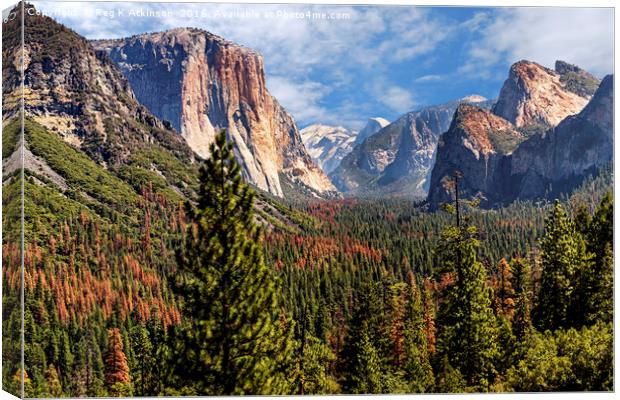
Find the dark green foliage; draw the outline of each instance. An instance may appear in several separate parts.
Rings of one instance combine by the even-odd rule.
[[[594,255],[591,264],[578,274],[576,293],[573,308],[578,318],[576,325],[590,324],[596,321],[613,322],[613,279],[614,275],[613,248],[613,195],[609,191],[602,199],[590,221],[581,222],[587,242],[587,250]]]
[[[332,375],[330,368],[336,360],[336,356],[332,352],[327,345],[317,338],[311,336],[305,338],[305,343],[302,354],[299,357],[302,362],[303,367],[300,373],[300,381],[301,389],[299,393],[308,394],[332,394],[339,393],[340,389],[338,384]]]
[[[21,122],[19,118],[15,118],[2,129],[2,158],[4,159],[12,155],[16,149],[21,135]]]
[[[520,390],[518,375],[536,367],[535,338],[563,338],[561,352],[570,352],[570,373],[563,369],[558,379],[553,366],[564,362],[564,353],[540,362],[551,367],[540,390],[586,386],[600,390],[611,387],[609,341],[593,329],[613,316],[608,294],[613,284],[611,259],[612,197],[595,206],[614,182],[610,173],[586,181],[580,190],[562,203],[574,214],[576,228],[592,258],[591,269],[579,269],[570,301],[576,305],[579,292],[596,299],[571,319],[570,326],[585,326],[598,340],[594,343],[571,336],[570,330],[559,329],[552,333],[538,333],[529,323],[529,309],[541,291],[538,239],[545,233],[544,218],[551,205],[519,202],[498,210],[468,210],[464,229],[449,231],[453,216],[446,213],[430,214],[408,200],[333,200],[320,202],[306,198],[289,202],[261,193],[251,207],[235,213],[235,232],[245,239],[230,254],[245,254],[241,260],[258,260],[259,247],[264,255],[265,280],[273,283],[273,297],[260,304],[277,304],[266,314],[274,335],[269,341],[274,366],[259,367],[284,384],[270,383],[280,393],[406,392],[494,390]],[[207,376],[198,368],[193,376],[187,376],[187,363],[174,364],[185,347],[199,348],[189,297],[175,295],[165,278],[172,275],[185,280],[193,275],[179,270],[173,253],[193,239],[213,238],[216,223],[224,227],[220,213],[196,214],[208,219],[206,235],[198,235],[198,225],[189,223],[178,200],[198,192],[197,165],[183,162],[157,144],[140,147],[123,163],[106,169],[40,126],[29,121],[29,149],[61,175],[69,187],[63,190],[47,176],[26,170],[25,191],[27,258],[27,299],[27,314],[26,395],[107,396],[127,389],[106,386],[104,372],[108,327],[118,327],[130,372],[133,395],[185,395],[202,393],[195,383]],[[18,334],[14,338],[3,336],[4,388],[19,391],[19,327],[18,276],[19,253],[11,235],[19,233],[20,182],[15,173],[5,177],[3,208],[5,217],[3,271],[4,330]],[[511,259],[508,277],[512,290],[496,290],[494,298],[501,300],[491,323],[467,315],[487,315],[453,290],[456,267],[456,248],[461,248],[461,262],[475,266],[465,278],[485,284],[470,286],[471,299],[483,299],[500,275],[495,267],[502,258]],[[496,324],[493,335],[498,356],[489,364],[485,356],[468,365],[461,354],[486,354],[461,344],[454,319],[446,318],[446,299],[459,299],[469,311],[453,314],[464,321],[480,320],[474,331]],[[212,252],[197,251],[190,261],[197,265],[201,256],[215,261],[225,248],[211,245]],[[225,335],[208,346],[218,355]],[[244,189],[239,189],[236,205],[247,204]],[[213,313],[216,306],[201,307],[198,300],[194,308]],[[266,393],[270,390],[243,388],[244,393]],[[439,333],[439,354],[435,350],[435,328]],[[101,184],[106,186],[97,197],[84,190],[98,191]],[[263,239],[254,223],[265,224]],[[219,204],[215,195],[201,204]],[[446,342],[456,343],[453,351],[445,351]],[[440,307],[438,321],[433,320],[434,307]],[[223,297],[213,291],[205,301]],[[477,232],[465,230],[468,225],[478,226]],[[200,202],[186,208],[200,211]],[[241,305],[248,314],[258,309]],[[209,326],[217,327],[218,318],[213,317]]]
[[[437,370],[436,383],[435,392],[442,393],[460,393],[466,391],[467,384],[460,371],[452,367],[446,355],[441,360]]]
[[[147,328],[142,325],[135,325],[131,331],[131,338],[132,350],[134,361],[131,370],[133,370],[135,394],[138,396],[144,396],[152,392],[151,389],[153,361],[153,346]]]
[[[70,184],[78,188],[89,196],[121,212],[126,212],[136,201],[138,197],[129,185],[103,169],[85,155],[66,144],[56,135],[49,132],[39,124],[26,119],[25,128],[25,138],[30,151],[44,159],[52,169],[62,176]]]
[[[427,329],[427,321],[425,321],[424,308],[422,294],[414,278],[411,274],[405,291],[408,296],[405,310],[404,321],[404,360],[402,364],[402,370],[404,374],[404,379],[407,384],[407,391],[411,393],[421,393],[433,391],[434,383],[434,378],[432,368],[430,362],[429,347],[426,335]]]
[[[374,284],[370,284],[361,288],[356,297],[356,301],[349,325],[349,330],[345,345],[342,352],[339,356],[341,365],[339,369],[345,371],[342,386],[345,393],[385,393],[387,388],[385,384],[386,366],[386,360],[380,355],[387,344],[385,330],[386,326],[381,303],[381,286]]]
[[[480,391],[487,391],[493,382],[496,373],[494,362],[499,355],[497,338],[498,334],[495,319],[491,305],[491,289],[486,286],[487,274],[477,255],[479,244],[476,227],[472,225],[459,224],[457,219],[457,225],[447,228],[443,231],[438,250],[443,254],[443,272],[452,275],[454,281],[442,295],[437,320],[439,328],[438,337],[438,356],[442,359],[446,357],[451,367],[459,371],[468,386]]]
[[[561,77],[561,81],[564,82],[566,89],[579,95],[584,97],[589,96],[593,96],[600,84],[600,81],[588,73],[582,74],[572,71],[564,73]]]
[[[546,232],[541,242],[541,251],[542,269],[541,284],[534,314],[534,321],[537,327],[542,330],[554,330],[558,328],[566,328],[570,326],[572,318],[571,307],[577,281],[576,277],[590,268],[591,256],[587,251],[585,240],[577,229],[573,220],[569,217],[561,203],[557,201],[546,222]]]
[[[512,286],[515,292],[514,313],[512,317],[512,327],[515,337],[519,340],[524,338],[531,328],[530,308],[531,289],[530,280],[531,270],[527,260],[520,258],[516,258],[511,261],[512,273]]]
[[[494,149],[504,154],[507,154],[515,150],[525,139],[525,137],[521,137],[514,135],[507,135],[501,132],[500,133],[490,132],[489,131],[488,136],[492,144]]]
[[[180,376],[184,386],[194,387],[196,394],[207,395],[246,394],[279,394],[291,392],[291,384],[278,367],[287,362],[291,351],[286,323],[281,323],[276,294],[277,277],[264,263],[262,249],[258,244],[260,233],[253,216],[254,191],[241,181],[240,171],[224,132],[220,132],[210,150],[211,156],[200,171],[201,175],[198,202],[195,207],[188,203],[188,216],[191,222],[184,248],[179,254],[178,292],[182,299],[182,308],[189,320],[182,327],[183,341],[178,359]]]

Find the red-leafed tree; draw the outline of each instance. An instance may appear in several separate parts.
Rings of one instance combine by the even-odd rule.
[[[123,344],[120,332],[118,328],[113,328],[108,330],[108,345],[105,357],[105,382],[110,395],[119,397],[131,395],[131,385],[129,372],[129,368],[126,357],[123,351]]]

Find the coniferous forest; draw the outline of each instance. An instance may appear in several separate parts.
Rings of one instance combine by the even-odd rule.
[[[211,157],[200,168],[195,200],[183,202],[152,182],[123,184],[93,202],[103,206],[97,213],[68,196],[61,196],[36,183],[40,177],[25,171],[27,244],[25,255],[25,388],[27,396],[139,396],[211,394],[289,394],[611,390],[613,386],[613,202],[610,170],[588,180],[571,195],[550,203],[517,202],[497,210],[480,210],[474,201],[451,202],[435,213],[424,212],[424,205],[402,200],[277,201],[245,184],[225,136],[221,133],[211,148]],[[5,242],[4,257],[5,330],[19,329],[20,307],[6,308],[19,279],[19,248]],[[67,178],[78,179],[92,162],[70,153],[67,159],[48,159],[67,167]],[[35,123],[27,123],[32,151],[56,139]],[[18,342],[4,337],[4,365],[18,365]],[[4,369],[4,389],[19,392],[19,370]],[[5,185],[5,219],[19,186]],[[96,181],[119,179],[101,172]],[[113,202],[126,203],[126,208],[107,209]]]
[[[359,394],[590,391],[614,391],[613,75],[600,78],[560,60],[553,69],[525,60],[514,63],[496,101],[477,95],[407,113],[392,122],[374,117],[375,131],[352,147],[358,137],[346,136],[350,151],[329,175],[311,155],[291,114],[267,91],[263,60],[258,52],[201,29],[185,28],[106,40],[91,40],[21,2],[3,22],[2,229],[2,389],[30,398],[150,396]],[[376,164],[393,155],[378,173]],[[310,134],[325,132],[315,126]]]

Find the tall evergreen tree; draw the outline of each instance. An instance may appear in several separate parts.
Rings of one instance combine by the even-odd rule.
[[[49,396],[52,397],[57,398],[61,397],[62,393],[62,388],[61,384],[56,367],[52,364],[49,364],[46,373],[46,378]]]
[[[404,322],[405,326],[404,345],[404,361],[403,366],[408,387],[410,392],[417,393],[423,393],[432,390],[434,383],[433,371],[430,363],[426,333],[425,327],[426,323],[424,316],[424,306],[421,292],[412,274],[408,276],[407,290],[409,297],[406,306]]]
[[[486,286],[487,275],[486,270],[477,257],[479,242],[477,238],[477,228],[469,223],[469,217],[461,215],[461,207],[458,200],[458,176],[455,176],[456,203],[454,207],[445,207],[448,211],[456,215],[456,224],[447,228],[442,232],[438,248],[439,253],[443,261],[442,270],[454,275],[454,282],[446,288],[440,305],[437,319],[439,328],[437,348],[439,361],[447,357],[448,364],[460,373],[468,386],[481,391],[487,391],[495,378],[494,360],[498,355],[497,332],[496,322],[491,305],[491,289]],[[469,206],[477,206],[475,202]]]
[[[135,394],[139,396],[145,396],[148,392],[150,385],[150,374],[152,362],[152,356],[153,347],[149,337],[148,331],[144,325],[136,325],[132,328],[131,335],[131,342],[134,355],[135,364],[132,368],[134,371],[134,378]]]
[[[357,297],[349,325],[349,331],[340,358],[339,370],[343,371],[344,378],[342,384],[345,393],[354,393],[358,394],[371,393],[383,393],[386,388],[384,384],[386,374],[385,357],[388,352],[382,353],[383,346],[389,337],[387,330],[380,297],[382,288],[378,283],[366,283],[358,290]]]
[[[520,258],[516,258],[511,261],[512,276],[511,281],[515,294],[514,313],[512,319],[512,327],[513,333],[518,340],[523,339],[531,327],[529,291],[530,291],[530,268],[526,259]]]
[[[494,279],[494,307],[497,313],[507,317],[511,317],[513,313],[515,304],[514,303],[514,298],[515,292],[511,282],[512,280],[512,271],[511,266],[503,257],[497,265],[497,273]]]
[[[582,236],[560,202],[556,202],[546,221],[546,231],[541,243],[541,256],[542,264],[541,283],[536,306],[533,312],[535,325],[542,330],[552,330],[569,327],[573,318],[570,314],[576,283],[576,276],[589,267],[590,257],[586,249],[586,243]]]
[[[197,205],[185,204],[190,223],[184,248],[179,253],[179,269],[176,288],[183,301],[182,306],[189,322],[182,328],[179,359],[180,375],[184,384],[194,388],[197,395],[276,394],[290,393],[293,389],[287,377],[279,369],[279,365],[288,363],[293,348],[285,344],[291,340],[292,330],[280,323],[280,314],[276,294],[277,276],[264,263],[260,230],[254,219],[254,192],[242,180],[239,166],[235,160],[232,147],[222,130],[210,147],[210,157],[200,171],[200,182]]]
[[[599,320],[605,322],[613,322],[613,195],[609,191],[602,199],[588,225],[585,235],[588,250],[593,256],[592,263],[578,274],[576,293],[574,297],[573,311],[577,309],[575,325],[580,326],[593,323]]]

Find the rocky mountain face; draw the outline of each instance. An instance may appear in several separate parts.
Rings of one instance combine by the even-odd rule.
[[[108,167],[115,167],[129,162],[131,153],[152,144],[171,152],[182,162],[189,163],[193,158],[193,152],[177,134],[138,103],[128,82],[111,60],[103,53],[97,51],[81,36],[50,18],[37,15],[30,15],[25,19],[24,40],[24,86],[26,116],[39,123],[51,131],[58,133],[65,141],[82,150],[101,165]],[[5,37],[3,52],[7,57],[3,63],[3,96],[8,105],[7,110],[12,109],[10,102],[20,97],[19,76],[20,39],[13,33],[13,37]],[[11,31],[10,24],[5,24],[6,32],[19,32],[19,28]],[[3,119],[11,118],[11,112],[3,114]]]
[[[545,193],[556,195],[568,191],[580,183],[585,176],[596,173],[599,169],[610,164],[613,158],[613,75],[605,77],[590,102],[579,114],[567,117],[556,127],[548,131],[543,135],[535,135],[519,146],[511,157],[510,178],[517,190],[511,198],[520,198],[527,199],[539,197]]]
[[[439,135],[448,129],[455,110],[461,102],[466,102],[470,100],[462,99],[408,113],[386,126],[357,145],[341,162],[339,167],[329,175],[338,189],[351,195],[376,197],[389,196],[408,196],[425,197],[428,187],[428,176],[434,161],[434,155]],[[480,105],[487,106],[491,103],[480,96],[472,97]]]
[[[355,139],[354,145],[358,145],[371,136],[386,126],[391,122],[383,118],[379,117],[372,117],[374,118],[369,118],[366,124],[362,130],[360,130]]]
[[[205,158],[208,154],[208,148],[218,130],[226,128],[229,138],[234,142],[236,154],[242,166],[245,178],[260,188],[278,196],[283,196],[281,173],[288,180],[323,195],[334,192],[335,188],[320,168],[314,163],[304,147],[301,137],[293,119],[266,89],[263,58],[253,50],[237,45],[203,30],[187,28],[181,28],[163,32],[139,35],[124,39],[92,42],[94,47],[107,53],[116,63],[129,81],[137,99],[159,118],[167,120],[177,129],[196,153]]]
[[[559,59],[555,64],[555,70],[560,76],[560,80],[566,89],[582,97],[590,98],[593,96],[601,82],[600,80],[588,72],[575,65],[570,64]]]
[[[588,101],[588,95],[581,96],[568,88],[560,73],[546,68],[536,63],[528,61],[519,61],[511,66],[508,78],[501,89],[498,100],[493,109],[493,113],[507,120],[519,128],[532,129],[553,127],[569,115],[573,115],[581,111]],[[562,63],[559,68],[564,71]]]
[[[502,193],[495,189],[508,183],[502,181],[506,170],[510,167],[509,155],[524,138],[523,134],[515,129],[513,125],[506,120],[478,107],[467,105],[460,105],[456,111],[449,129],[439,139],[436,162],[432,172],[428,197],[433,205],[450,201],[453,189],[451,178],[455,171],[460,171],[463,176],[459,186],[459,193],[464,197],[481,197],[493,202],[501,200]]]
[[[300,133],[304,144],[309,154],[318,166],[322,168],[324,172],[328,174],[336,168],[340,162],[352,149],[358,133],[355,131],[351,131],[343,127],[337,127],[319,124],[313,124],[301,130]]]
[[[509,77],[502,88],[498,101],[490,113],[459,106],[449,130],[440,137],[435,165],[433,169],[428,199],[432,209],[453,198],[451,179],[456,170],[464,174],[459,187],[461,196],[481,198],[483,206],[488,207],[507,203],[519,199],[533,199],[567,192],[580,183],[586,175],[596,172],[611,161],[613,144],[613,79],[610,75],[598,86],[598,80],[579,68],[563,62],[556,63],[556,72],[531,62],[521,60],[511,67]],[[594,83],[598,88],[592,97],[591,87]]]

